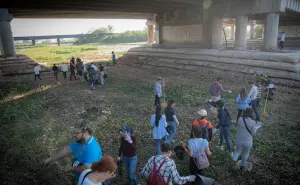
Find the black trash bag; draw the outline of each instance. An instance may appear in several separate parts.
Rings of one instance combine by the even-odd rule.
[[[214,185],[215,183],[214,179],[213,179],[199,175],[197,175],[195,180],[193,184],[194,185]]]
[[[176,146],[174,149],[175,155],[178,159],[183,160],[184,160],[184,157],[186,153],[184,148],[183,147],[179,145],[180,146]]]

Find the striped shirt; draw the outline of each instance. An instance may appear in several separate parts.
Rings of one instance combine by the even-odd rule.
[[[173,184],[172,182],[179,185],[184,184],[188,182],[193,182],[194,180],[193,176],[186,176],[184,177],[180,176],[176,168],[176,166],[173,160],[168,157],[161,155],[157,155],[159,156],[154,156],[150,158],[148,161],[148,162],[142,170],[141,173],[142,177],[146,177],[146,179],[151,172],[152,172],[154,165],[154,157],[155,157],[156,168],[158,169],[162,162],[166,159],[165,163],[162,166],[160,170],[160,173],[163,178],[165,182],[168,182],[168,185],[172,185]],[[169,183],[168,181],[169,179]]]
[[[258,91],[256,99],[257,98],[261,98],[262,86],[263,85],[259,85],[258,87]]]

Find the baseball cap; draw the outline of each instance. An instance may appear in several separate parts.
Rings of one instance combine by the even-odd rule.
[[[205,109],[201,109],[198,113],[198,115],[203,117],[207,116],[207,111]]]
[[[133,133],[133,129],[129,126],[125,125],[127,126],[125,126],[121,129],[120,130],[120,131],[125,132],[127,132],[131,134]]]

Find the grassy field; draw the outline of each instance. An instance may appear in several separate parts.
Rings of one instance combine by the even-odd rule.
[[[239,88],[244,86],[248,78],[237,73],[217,72],[206,69],[195,73],[165,69],[161,69],[143,66],[133,67],[120,65],[115,67],[111,66],[105,67],[109,77],[104,89],[97,86],[96,91],[91,91],[86,83],[82,82],[45,84],[44,86],[26,86],[26,83],[1,85],[0,116],[1,144],[1,183],[13,185],[18,184],[29,184],[33,185],[44,184],[61,184],[68,185],[74,184],[74,180],[71,174],[64,172],[65,167],[71,164],[71,159],[66,159],[43,168],[41,165],[41,161],[72,141],[71,127],[83,114],[87,113],[92,124],[96,130],[95,135],[100,143],[104,154],[117,157],[119,142],[118,130],[122,127],[121,120],[133,127],[138,140],[138,163],[137,174],[151,156],[155,154],[154,143],[152,137],[152,131],[149,125],[150,116],[154,113],[152,83],[158,75],[166,78],[166,98],[172,98],[178,103],[176,108],[180,123],[178,133],[175,137],[176,143],[180,141],[188,141],[192,120],[196,118],[197,111],[202,108],[207,108],[208,90],[209,83],[215,80],[217,76],[224,76],[224,86],[233,90],[233,94],[225,95],[224,98],[234,118],[238,110],[233,101]],[[254,138],[254,145],[248,160],[254,163],[254,169],[250,172],[233,171],[228,168],[230,158],[228,154],[217,149],[219,135],[216,135],[210,145],[213,155],[210,161],[212,166],[205,171],[205,175],[214,178],[218,184],[229,185],[238,184],[242,185],[299,184],[300,161],[299,156],[300,123],[299,122],[300,90],[280,86],[277,90],[275,100],[268,103],[267,112],[271,114],[262,118],[263,126]],[[175,159],[177,167],[181,175],[189,175],[188,160],[182,161]],[[125,185],[127,181],[125,176],[117,178],[117,185]],[[231,139],[234,144],[236,129],[234,125],[231,131]],[[142,185],[146,183],[139,178]]]
[[[71,57],[78,57],[85,61],[106,61],[111,59],[111,51],[117,50],[115,55],[119,56],[124,55],[122,54],[128,50],[124,49],[118,49],[118,47],[129,46],[125,44],[111,44],[109,48],[101,46],[101,44],[94,43],[89,45],[82,45],[78,46],[74,45],[66,46],[51,46],[47,45],[25,46],[17,46],[16,48],[18,54],[25,54],[37,62],[42,63],[52,64],[54,63],[69,62]]]

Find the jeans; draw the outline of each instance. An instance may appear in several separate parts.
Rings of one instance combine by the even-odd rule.
[[[236,143],[236,150],[234,154],[232,159],[234,160],[232,161],[237,161],[238,157],[242,154],[242,166],[245,167],[246,167],[247,163],[247,158],[248,160],[249,153],[252,147],[252,143]]]
[[[35,74],[35,81],[37,77],[41,80],[40,75],[41,74]]]
[[[54,76],[57,82],[58,78],[58,71],[54,71]]]
[[[72,78],[73,76],[76,82],[76,78],[75,71],[71,71],[70,76],[70,81],[72,81]]]
[[[123,162],[128,174],[128,178],[130,183],[130,185],[138,185],[138,182],[136,178],[135,173],[137,162],[137,156],[129,157],[124,157],[123,155],[122,160]]]
[[[155,101],[154,106],[157,106],[161,104],[160,100],[160,96],[159,98],[156,94],[155,97]]]
[[[227,145],[228,149],[228,150],[231,154],[232,151],[230,139],[229,130],[231,128],[226,128],[220,127],[220,141],[219,145],[221,146],[223,145],[223,141],[225,137],[225,141]]]
[[[167,141],[167,142],[171,142],[172,141],[177,129],[177,123],[174,121],[170,122],[166,122],[170,125],[171,129],[171,133],[170,131]]]
[[[256,105],[257,105],[257,99],[253,99],[255,100],[251,100],[251,105],[254,112],[256,116],[256,120],[259,121],[260,120],[260,116]]]
[[[155,143],[156,155],[160,155],[161,153],[161,145],[162,139],[155,139]]]
[[[260,98],[257,98],[256,101],[256,106],[259,110],[260,106]]]
[[[284,41],[280,41],[279,46],[280,49],[282,50],[284,46],[283,47]]]
[[[63,72],[63,76],[65,80],[67,77],[67,72]]]

